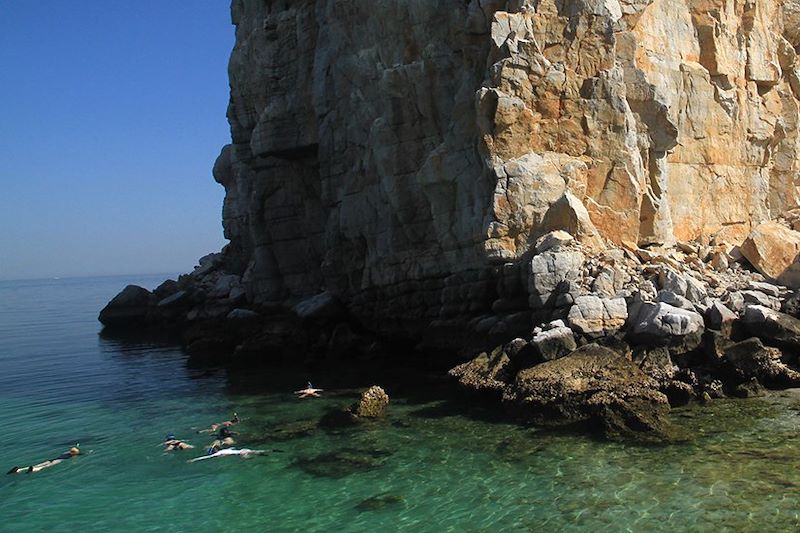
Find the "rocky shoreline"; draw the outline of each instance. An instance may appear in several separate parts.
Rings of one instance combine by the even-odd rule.
[[[673,248],[606,247],[597,252],[560,230],[541,237],[525,267],[529,312],[479,314],[468,320],[457,336],[390,338],[373,331],[350,316],[345,305],[328,291],[298,302],[269,305],[252,305],[240,277],[226,270],[225,253],[206,255],[192,273],[164,282],[153,291],[129,285],[102,310],[99,320],[110,330],[179,331],[193,363],[238,366],[297,363],[336,359],[352,365],[369,358],[416,355],[422,357],[464,361],[449,372],[465,390],[495,401],[520,421],[544,425],[580,425],[599,430],[608,437],[653,441],[681,438],[671,432],[668,420],[669,407],[726,396],[745,397],[759,394],[763,387],[780,388],[800,386],[797,355],[800,344],[800,294],[776,279],[792,284],[793,255],[777,253],[788,245],[784,235],[795,235],[790,217],[760,225],[740,247],[712,242],[679,243]],[[763,237],[774,228],[779,228],[778,237]]]

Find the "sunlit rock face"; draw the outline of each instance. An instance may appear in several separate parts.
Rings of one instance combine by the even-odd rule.
[[[328,290],[366,325],[386,331],[409,331],[488,311],[500,300],[506,313],[525,308],[528,266],[536,239],[557,228],[571,232],[587,250],[600,250],[607,243],[630,245],[666,244],[711,235],[736,245],[745,239],[752,227],[799,204],[797,165],[800,70],[794,47],[800,44],[800,2],[771,0],[234,0],[231,11],[237,35],[229,66],[231,144],[223,149],[213,173],[226,190],[223,218],[229,263],[243,276],[249,299],[256,303],[295,300]]]

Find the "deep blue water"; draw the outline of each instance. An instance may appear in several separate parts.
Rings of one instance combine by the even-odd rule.
[[[344,379],[331,374],[273,370],[233,374],[221,370],[188,368],[186,355],[174,345],[100,336],[99,309],[128,282],[152,288],[167,276],[0,282],[0,416],[6,437],[0,451],[0,471],[52,458],[79,441],[84,455],[35,474],[0,475],[0,530],[15,531],[331,531],[757,531],[796,530],[800,525],[800,396],[795,390],[775,393],[763,399],[715,401],[709,407],[675,410],[675,421],[698,436],[690,443],[665,447],[640,447],[601,442],[582,436],[549,434],[504,423],[478,407],[448,402],[421,377],[419,387],[407,379],[390,380],[385,373]],[[344,430],[321,430],[316,424],[327,410],[349,404],[372,381],[385,386],[393,399],[385,422]],[[238,436],[241,445],[277,451],[252,459],[226,458],[190,464],[186,459],[200,454],[211,439],[196,430],[228,417],[235,409],[243,417]],[[158,443],[169,430],[190,441],[197,450],[165,454]],[[291,395],[308,378],[327,389],[323,399],[299,401]]]

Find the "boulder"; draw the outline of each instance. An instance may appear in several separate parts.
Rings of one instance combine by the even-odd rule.
[[[528,289],[530,306],[534,309],[555,306],[558,295],[569,292],[570,284],[579,278],[585,257],[581,252],[574,250],[568,250],[560,251],[550,250],[533,257],[529,265]]]
[[[191,296],[188,291],[182,290],[164,298],[157,303],[157,308],[177,308],[190,306],[193,302]]]
[[[139,286],[133,285],[128,285],[109,302],[101,311],[99,315],[99,321],[106,326],[124,327],[140,325],[147,322],[150,312],[150,308],[154,304],[155,296],[148,290]]]
[[[227,320],[238,321],[246,321],[259,319],[262,316],[258,313],[249,309],[235,308],[228,313],[226,317]]]
[[[566,356],[577,348],[573,332],[564,322],[559,320],[551,323],[550,328],[536,333],[531,340],[530,344],[534,349],[539,361],[548,361],[560,358]]]
[[[351,410],[353,414],[359,418],[378,418],[383,416],[389,403],[389,396],[381,387],[374,385],[363,392],[359,401],[352,406]]]
[[[700,337],[704,329],[704,322],[702,316],[696,312],[678,308],[662,302],[644,302],[640,306],[637,314],[631,325],[630,335],[634,342],[655,345],[666,345],[673,346],[684,344],[688,341],[693,344],[699,345]]]
[[[715,299],[705,314],[709,328],[722,332],[723,335],[730,336],[734,321],[738,318],[737,315],[721,302]]]
[[[588,211],[579,198],[578,198],[567,190],[564,195],[551,205],[545,214],[542,223],[542,227],[551,230],[564,230],[569,234],[574,235],[587,249],[596,250],[602,250],[605,246],[597,229],[591,221]]]
[[[544,235],[537,240],[534,248],[535,248],[536,253],[542,253],[552,249],[556,249],[573,241],[574,239],[567,231],[557,230],[548,233]]]
[[[666,290],[683,297],[694,303],[700,303],[708,296],[704,284],[690,275],[679,273],[669,268],[663,268],[659,274],[659,286],[662,290]]]
[[[669,405],[666,396],[656,390],[657,383],[641,371],[636,364],[612,350],[595,344],[590,344],[582,347],[565,357],[520,371],[512,385],[505,391],[503,399],[508,408],[523,419],[542,424],[588,423],[601,430],[610,438],[632,438],[644,440],[662,440],[670,436],[668,419]]]
[[[738,378],[744,380],[756,379],[763,385],[785,387],[796,386],[800,385],[800,373],[790,368],[781,361],[782,354],[779,349],[764,346],[759,338],[751,338],[728,347],[725,352],[725,362]]]
[[[723,297],[723,301],[727,304],[729,308],[738,313],[742,313],[747,305],[761,305],[776,310],[781,310],[781,301],[777,298],[756,290],[743,290],[741,291],[734,291],[727,293]]]
[[[791,316],[760,305],[748,305],[744,311],[743,321],[752,335],[766,341],[794,347],[800,347],[800,320]]]
[[[627,305],[623,298],[605,299],[592,295],[577,297],[567,316],[568,324],[574,331],[593,338],[614,334],[624,326],[628,316]]]
[[[692,311],[695,311],[695,305],[686,298],[667,290],[660,290],[656,296],[657,301],[665,303],[681,309]]]
[[[756,227],[742,244],[740,248],[743,255],[761,274],[784,285],[794,288],[800,288],[800,265],[796,262],[800,248],[800,232],[794,231],[775,221],[770,221],[761,224]]]

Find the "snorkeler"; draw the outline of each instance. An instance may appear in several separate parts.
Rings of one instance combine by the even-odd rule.
[[[212,424],[209,429],[201,430],[197,433],[212,433],[216,432],[219,428],[224,427],[229,427],[239,423],[240,421],[238,414],[234,411],[232,419],[223,422],[217,423]]]
[[[63,460],[73,458],[81,453],[78,444],[77,444],[57,457],[37,464],[26,467],[18,467],[16,466],[7,472],[7,474],[14,474],[22,472],[33,473],[38,472],[42,470],[56,465],[62,462]]]
[[[174,434],[170,433],[165,437],[164,446],[165,446],[164,451],[169,451],[190,449],[195,447],[185,442],[176,438]]]
[[[235,444],[234,436],[238,435],[238,433],[232,431],[227,427],[222,426],[219,430],[216,441],[215,439],[206,451],[209,455],[217,452],[224,448]]]
[[[301,398],[320,397],[320,392],[323,392],[323,389],[314,388],[309,380],[307,384],[306,388],[302,390],[294,391],[294,394],[298,395],[298,398],[303,399]]]
[[[194,462],[214,458],[237,455],[243,458],[247,458],[251,455],[258,455],[268,453],[266,450],[254,450],[245,448],[241,449],[231,448],[223,449],[210,454],[189,460],[189,462]]]

